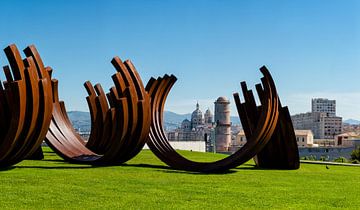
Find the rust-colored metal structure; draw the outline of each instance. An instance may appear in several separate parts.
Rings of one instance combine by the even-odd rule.
[[[7,80],[0,85],[0,167],[6,167],[15,164],[33,155],[39,148],[45,137],[50,123],[52,110],[51,87],[50,78],[51,68],[45,67],[35,47],[31,45],[24,50],[26,58],[22,59],[19,51],[15,45],[10,45],[4,49],[7,58],[9,62],[10,66],[6,65],[3,69]]]
[[[293,127],[291,121],[283,122],[278,121],[286,119],[287,108],[282,108],[277,93],[274,82],[268,70],[264,66],[260,69],[263,74],[262,83],[255,86],[260,99],[261,105],[257,107],[251,90],[246,90],[246,83],[242,82],[243,91],[245,102],[241,103],[237,92],[234,96],[240,117],[247,133],[247,143],[235,153],[221,160],[209,163],[191,161],[178,154],[171,146],[162,127],[163,123],[163,117],[162,115],[166,98],[175,82],[176,82],[176,77],[172,75],[156,79],[150,79],[146,88],[152,99],[151,105],[152,109],[152,121],[148,144],[150,148],[158,158],[173,168],[182,170],[207,173],[222,172],[233,168],[246,162],[258,154],[262,154],[257,159],[258,165],[273,168],[298,168],[299,160],[291,156],[295,151],[297,154],[297,148],[290,147],[294,141],[296,145],[295,139],[292,135],[294,131],[285,130]],[[281,141],[290,143],[285,143],[286,147],[276,141],[283,137],[288,139]],[[287,154],[287,158],[274,153],[281,151],[280,155]],[[287,159],[293,161],[286,166]],[[271,146],[276,147],[272,150]],[[275,163],[272,161],[280,161]]]
[[[298,149],[294,130],[288,108],[281,106],[280,99],[279,100],[279,104],[278,109],[279,115],[276,127],[270,139],[263,148],[254,158],[256,164],[261,168],[284,169],[298,169],[300,165]],[[261,113],[262,106],[256,106],[254,96],[252,91],[247,89],[247,86],[245,82],[241,82],[242,92],[246,103],[241,103],[237,94],[234,95],[236,105],[243,128],[247,139],[251,138],[255,129],[258,124],[259,117]],[[256,89],[260,99],[261,103],[264,103],[263,91],[261,85],[257,83]],[[269,75],[270,75],[265,65],[259,69]]]
[[[112,76],[114,85],[106,95],[100,84],[93,85],[88,81],[84,85],[88,93],[87,101],[90,110],[92,127],[90,137],[87,143],[75,132],[67,115],[64,102],[59,101],[58,86],[58,80],[52,79],[53,97],[53,113],[49,131],[46,136],[46,142],[55,152],[66,160],[71,162],[97,164],[103,165],[124,163],[138,154],[141,150],[146,142],[150,127],[150,98],[144,87],[139,75],[134,66],[129,60],[122,62],[117,56],[111,61],[118,72]]]
[[[207,173],[214,173],[223,172],[239,165],[254,157],[258,166],[266,168],[295,169],[299,167],[299,160],[294,131],[287,107],[281,106],[274,82],[268,70],[264,66],[260,69],[262,73],[261,84],[257,84],[256,88],[261,104],[257,106],[252,91],[248,90],[245,82],[240,83],[245,101],[241,103],[238,92],[233,95],[247,139],[247,143],[235,153],[221,160],[209,163],[191,161],[183,157],[172,148],[163,129],[163,114],[166,98],[177,79],[172,75],[166,75],[157,79],[151,78],[145,88],[140,77],[130,60],[123,62],[116,56],[111,62],[117,71],[112,77],[114,84],[106,94],[100,84],[92,85],[89,81],[84,84],[88,94],[87,101],[91,116],[91,132],[89,140],[85,142],[75,131],[67,115],[64,102],[59,100],[58,81],[52,77],[52,68],[44,66],[39,54],[34,46],[27,47],[24,51],[26,57],[23,61],[16,45],[11,45],[4,50],[10,65],[3,67],[6,78],[6,82],[0,85],[0,166],[5,167],[19,162],[24,159],[42,159],[41,144],[43,140],[60,156],[69,162],[99,165],[114,165],[123,163],[138,155],[146,142],[157,157],[174,169]]]

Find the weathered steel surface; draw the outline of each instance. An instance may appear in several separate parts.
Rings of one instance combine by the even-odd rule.
[[[88,93],[87,101],[90,110],[92,127],[90,137],[87,143],[77,134],[73,128],[67,115],[64,103],[59,100],[58,87],[58,83],[54,78],[52,82],[53,92],[53,115],[48,134],[46,136],[46,142],[54,151],[66,160],[72,162],[96,164],[120,164],[125,162],[137,155],[141,150],[146,142],[150,127],[150,98],[143,85],[139,75],[133,64],[129,61],[122,62],[117,56],[111,61],[118,72],[112,76],[114,85],[106,95],[99,83],[94,86],[88,81],[84,85]]]
[[[296,138],[290,115],[287,107],[281,107],[280,99],[278,109],[279,115],[277,125],[269,141],[259,153],[253,158],[258,166],[263,168],[282,169],[298,169],[300,164],[299,159],[298,146],[297,148]],[[245,101],[242,105],[235,96],[235,100],[246,137],[250,139],[253,134],[254,129],[258,124],[258,118],[261,112],[262,106],[257,107],[255,101],[252,91],[247,89],[246,83],[242,81],[241,86]],[[262,95],[263,91],[261,85],[255,85],[262,104],[265,99]],[[265,66],[263,66],[260,71],[268,72]]]
[[[270,140],[278,124],[280,102],[279,101],[274,82],[270,74],[266,68],[260,69],[264,76],[262,79],[262,86],[257,84],[257,89],[261,104],[258,108],[253,100],[247,100],[243,103],[240,102],[239,94],[235,93],[234,96],[239,113],[240,118],[246,121],[250,121],[250,119],[256,119],[255,124],[244,124],[250,126],[251,133],[248,137],[247,143],[235,153],[221,160],[209,163],[191,161],[178,154],[171,146],[168,141],[162,126],[163,124],[163,111],[166,98],[171,88],[176,81],[176,77],[167,75],[157,79],[151,78],[146,88],[152,99],[151,103],[152,109],[152,121],[148,144],[150,148],[158,158],[173,168],[183,170],[208,173],[221,172],[228,170],[244,163],[260,152],[267,144]],[[253,107],[252,109],[246,110],[246,107]]]
[[[5,167],[17,163],[25,158],[34,159],[42,159],[41,143],[45,138],[47,143],[58,155],[70,162],[103,165],[121,164],[136,156],[147,142],[156,156],[174,169],[208,173],[221,172],[231,169],[255,157],[256,163],[261,167],[271,168],[294,169],[299,168],[299,158],[294,131],[287,107],[281,107],[273,79],[265,66],[260,69],[264,76],[261,80],[263,84],[257,84],[256,88],[260,101],[260,105],[256,104],[252,91],[248,90],[245,82],[240,83],[245,101],[241,103],[239,95],[235,93],[234,98],[248,142],[235,153],[221,160],[210,163],[197,162],[186,159],[176,152],[169,143],[163,128],[163,114],[166,98],[177,79],[174,75],[150,79],[145,89],[139,74],[130,60],[123,62],[116,56],[111,62],[117,71],[112,77],[114,85],[106,94],[100,84],[93,85],[88,81],[84,85],[88,94],[87,101],[91,116],[91,134],[87,143],[77,134],[68,118],[64,102],[59,100],[58,81],[52,78],[52,71],[51,67],[45,67],[39,54],[34,46],[27,47],[24,51],[26,57],[23,61],[16,45],[11,45],[4,50],[10,65],[3,67],[6,78],[6,82],[0,83],[0,166]]]
[[[15,45],[9,45],[4,51],[9,62],[10,66],[3,67],[6,78],[6,81],[0,84],[0,166],[4,167],[12,165],[17,163],[24,159],[31,157],[35,152],[40,153],[39,148],[45,136],[50,123],[52,110],[51,95],[51,87],[47,71],[49,68],[45,68],[39,55],[35,47],[31,45],[24,50],[26,57],[23,61],[19,51]]]

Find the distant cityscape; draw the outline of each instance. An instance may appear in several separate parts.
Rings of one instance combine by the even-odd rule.
[[[224,97],[219,97],[214,103],[214,115],[208,107],[204,114],[199,103],[194,104],[195,108],[191,114],[180,115],[169,111],[164,113],[164,127],[167,133],[168,139],[174,148],[178,149],[207,152],[233,153],[243,146],[246,142],[246,137],[238,117],[231,117],[230,108],[230,101]],[[356,147],[360,145],[360,122],[356,120],[351,119],[344,122],[341,116],[337,116],[336,111],[336,100],[332,100],[324,98],[315,98],[311,100],[311,111],[297,114],[291,116],[295,131],[296,139],[301,157],[312,157],[316,159],[324,158],[330,160],[340,157],[349,158],[352,150]],[[86,138],[89,134],[91,125],[89,112],[69,112],[69,116],[75,127],[82,136]]]

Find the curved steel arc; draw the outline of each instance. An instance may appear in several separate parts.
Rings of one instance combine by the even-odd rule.
[[[162,115],[166,98],[171,88],[177,79],[173,76],[169,76],[165,75],[164,78],[155,79],[151,79],[146,88],[152,98],[152,121],[148,144],[150,148],[158,158],[173,168],[183,170],[199,172],[205,172],[209,173],[216,172],[222,172],[235,167],[247,161],[257,154],[266,144],[269,140],[277,124],[279,114],[278,110],[279,102],[276,90],[275,85],[269,72],[262,68],[263,78],[264,78],[262,82],[264,90],[262,101],[261,110],[258,123],[251,137],[243,147],[233,154],[221,160],[210,163],[198,162],[189,160],[180,155],[172,148],[167,139],[164,131],[162,127],[163,121],[163,117]],[[234,96],[237,101],[240,101],[236,93]]]
[[[7,79],[0,88],[0,124],[1,128],[0,135],[0,166],[5,167],[15,164],[30,156],[38,150],[45,136],[48,127],[50,123],[52,106],[51,100],[51,90],[48,79],[40,75],[41,70],[37,63],[39,59],[37,51],[34,46],[29,46],[24,50],[26,58],[22,59],[18,49],[15,45],[11,45],[4,49],[4,50],[10,65],[3,67],[5,75]],[[35,52],[31,54],[25,52]]]
[[[101,164],[120,164],[132,158],[138,154],[146,142],[150,127],[150,99],[134,66],[130,61],[122,62],[117,56],[112,62],[118,72],[112,76],[115,87],[110,88],[110,92],[106,94],[99,83],[94,86],[88,81],[84,85],[88,93],[87,101],[90,110],[92,127],[88,143],[75,132],[70,122],[63,102],[59,101],[58,92],[58,83],[54,78],[52,82],[53,94],[53,111],[51,124],[46,139],[47,143],[55,152],[68,161],[78,163]]]

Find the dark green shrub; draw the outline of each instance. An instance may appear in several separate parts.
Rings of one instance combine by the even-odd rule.
[[[356,149],[352,151],[351,158],[352,160],[356,160],[360,161],[360,147],[357,147]]]
[[[349,161],[344,157],[339,157],[333,161],[336,162],[345,163]]]
[[[360,161],[358,160],[352,160],[351,163],[356,164],[360,164]]]

